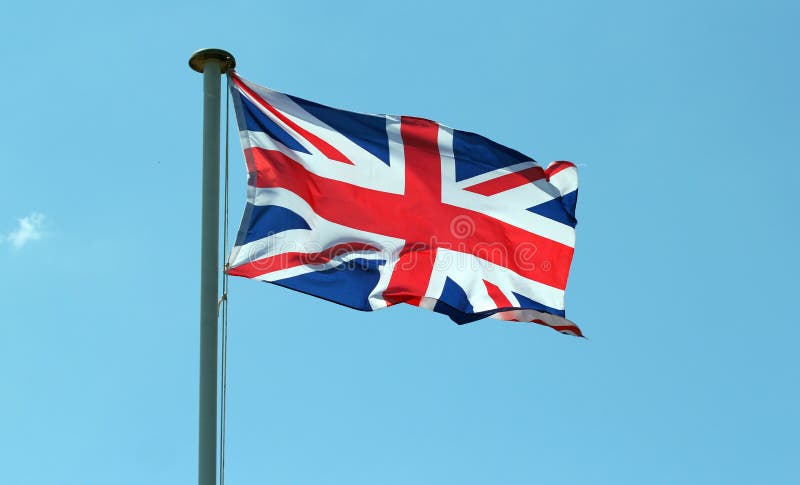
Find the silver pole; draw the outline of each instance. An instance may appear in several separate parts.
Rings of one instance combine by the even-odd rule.
[[[204,86],[203,124],[202,215],[201,244],[200,314],[199,426],[198,469],[198,485],[216,485],[217,444],[217,395],[218,319],[219,247],[219,215],[220,81],[221,74],[236,65],[231,53],[218,49],[203,49],[194,53],[189,60],[190,67],[203,74]]]

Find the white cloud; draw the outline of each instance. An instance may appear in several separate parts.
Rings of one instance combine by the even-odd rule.
[[[31,241],[39,240],[43,237],[42,226],[44,222],[45,216],[40,213],[35,212],[18,220],[18,225],[17,229],[8,234],[5,238],[17,249],[22,248]]]

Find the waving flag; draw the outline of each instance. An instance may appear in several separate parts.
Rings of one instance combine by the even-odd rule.
[[[231,72],[231,90],[249,175],[247,205],[229,262],[229,274],[266,281],[361,310],[376,310],[402,302],[446,314],[459,325],[489,316],[502,320],[540,323],[569,334],[582,335],[577,326],[565,318],[564,294],[574,246],[578,172],[570,162],[554,162],[544,170],[531,158],[477,134],[453,129],[427,119],[404,116],[362,114],[340,110],[261,87]]]

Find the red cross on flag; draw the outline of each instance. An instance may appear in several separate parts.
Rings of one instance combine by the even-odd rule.
[[[575,241],[577,174],[574,164],[556,161],[544,169],[531,158],[477,134],[453,129],[427,119],[404,116],[362,114],[340,110],[261,87],[231,73],[231,90],[249,175],[247,202],[240,229],[229,260],[229,274],[266,281],[368,312],[403,302],[446,314],[459,324],[489,317],[508,321],[535,322],[568,334],[581,335],[579,328],[565,317],[564,296]]]

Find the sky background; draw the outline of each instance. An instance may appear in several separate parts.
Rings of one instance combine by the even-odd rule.
[[[799,119],[797,1],[520,2],[169,2],[135,2],[13,2],[3,7],[0,52],[5,67],[0,86],[0,383],[0,466],[3,484],[191,484],[196,482],[200,185],[202,77],[186,66],[191,52],[204,47],[221,47],[235,54],[241,76],[278,90],[349,110],[421,116],[491,137],[542,162],[564,159],[578,163],[581,178],[576,253],[567,294],[567,316],[580,324],[588,340],[565,336],[539,325],[507,324],[491,320],[457,326],[444,316],[407,306],[365,314],[267,284],[235,278],[230,283],[227,480],[228,484],[800,484],[800,371],[797,291]],[[246,175],[238,144],[231,147],[232,220],[238,222],[244,203]]]

